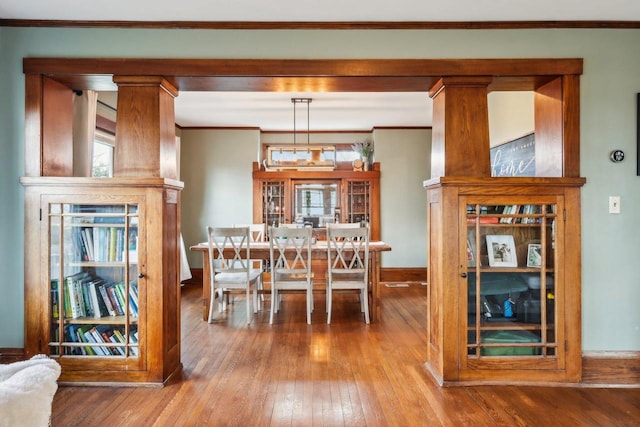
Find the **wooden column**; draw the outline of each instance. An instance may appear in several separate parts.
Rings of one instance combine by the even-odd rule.
[[[73,104],[73,92],[67,87],[51,79],[38,74],[27,74],[25,90],[25,176],[72,176],[73,170],[73,146],[72,142]]]
[[[116,145],[114,157],[114,176],[162,177],[177,180],[177,153],[175,131],[174,97],[179,93],[176,88],[160,76],[114,76],[113,80],[118,86],[118,95],[116,129]]]
[[[431,158],[431,177],[452,176],[464,176],[487,177],[491,175],[487,93],[488,86],[491,82],[491,77],[479,76],[475,77],[443,77],[432,87],[429,94],[433,101],[432,153]]]
[[[579,75],[566,75],[557,78],[537,88],[535,92],[535,114],[536,176],[551,177],[580,177],[580,147],[579,126],[580,118]]]

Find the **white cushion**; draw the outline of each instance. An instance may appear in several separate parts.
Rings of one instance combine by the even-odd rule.
[[[52,401],[57,388],[57,380],[61,372],[60,365],[55,361],[41,355],[26,361],[17,362],[6,365],[0,365],[0,426],[48,426],[50,421]]]

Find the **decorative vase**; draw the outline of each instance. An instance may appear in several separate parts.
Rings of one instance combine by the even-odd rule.
[[[370,164],[368,157],[362,157],[363,165],[363,171],[367,171],[369,170]]]

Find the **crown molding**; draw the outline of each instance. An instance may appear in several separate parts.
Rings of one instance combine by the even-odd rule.
[[[65,28],[69,27],[78,28],[130,28],[153,29],[197,29],[220,30],[425,30],[506,29],[622,29],[640,29],[640,21],[601,21],[593,20],[571,21],[304,21],[300,22],[290,21],[120,21],[112,20],[108,21],[86,20],[37,20],[15,19],[0,19],[0,27],[38,27]]]

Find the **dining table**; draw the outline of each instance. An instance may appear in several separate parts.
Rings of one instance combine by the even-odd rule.
[[[389,245],[382,241],[370,241],[369,246],[369,286],[370,308],[370,322],[376,319],[380,301],[380,281],[381,253],[392,249]],[[190,250],[196,252],[202,252],[203,268],[202,283],[203,281],[202,316],[203,320],[207,322],[208,316],[210,293],[210,282],[211,268],[208,255],[208,246],[207,242],[202,242],[190,247]],[[265,260],[265,265],[270,258],[270,243],[266,241],[264,242],[251,242],[249,248],[249,257],[253,260]],[[316,240],[312,245],[312,260],[327,260],[328,254],[328,242],[325,240]],[[319,288],[326,283],[314,283],[314,288]],[[233,249],[229,247],[228,255],[233,257]],[[268,290],[263,293],[271,293]],[[225,256],[227,256],[226,249],[225,250]],[[292,251],[296,250],[291,248]]]

